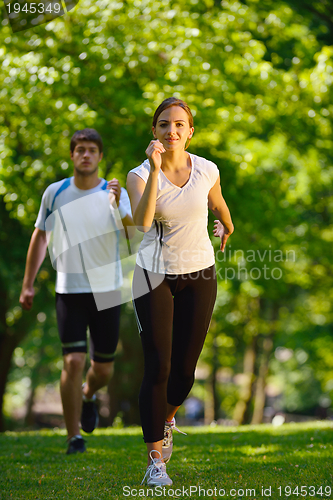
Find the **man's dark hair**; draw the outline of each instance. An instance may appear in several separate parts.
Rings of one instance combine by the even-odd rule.
[[[101,137],[98,132],[94,129],[90,128],[84,128],[86,129],[76,131],[71,138],[70,147],[71,152],[72,154],[77,144],[82,141],[87,141],[96,143],[101,154],[103,151],[103,143]]]

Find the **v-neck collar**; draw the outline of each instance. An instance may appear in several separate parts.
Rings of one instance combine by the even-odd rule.
[[[192,154],[190,153],[188,153],[190,158],[191,164],[191,168],[190,175],[186,183],[182,186],[178,186],[171,181],[170,180],[163,171],[162,168],[160,171],[169,184],[171,184],[173,187],[178,189],[181,190],[185,188],[191,183],[193,175],[194,165],[194,158]]]

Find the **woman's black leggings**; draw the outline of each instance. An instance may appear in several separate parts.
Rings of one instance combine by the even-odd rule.
[[[217,289],[215,265],[194,273],[178,275],[166,275],[161,283],[156,285],[157,274],[148,272],[137,265],[134,273],[133,286],[134,305],[144,353],[144,375],[139,396],[139,404],[144,441],[149,443],[158,441],[163,439],[164,429],[168,403],[175,406],[180,406],[188,395],[194,382],[194,374],[197,362],[202,349],[209,326],[215,302]],[[142,285],[144,281],[150,290],[142,296]]]

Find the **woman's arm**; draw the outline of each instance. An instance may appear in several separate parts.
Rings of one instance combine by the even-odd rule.
[[[223,252],[228,238],[234,231],[234,228],[231,217],[230,212],[224,199],[222,195],[220,183],[220,176],[214,185],[209,192],[208,197],[208,206],[218,220],[215,220],[214,235],[221,238],[221,245],[220,247]]]
[[[157,183],[158,172],[150,173],[150,174],[146,184],[144,180],[134,173],[129,173],[127,179],[127,186],[126,186],[129,196],[131,204],[134,223],[139,230],[145,232],[149,231],[154,219],[156,205]]]
[[[150,162],[150,172],[147,183],[133,172],[128,174],[127,181],[127,189],[131,203],[133,218],[133,220],[138,229],[144,232],[149,231],[155,215],[157,190],[158,175],[161,167],[161,155],[165,150],[162,144],[157,140],[151,141],[146,151],[147,156]]]

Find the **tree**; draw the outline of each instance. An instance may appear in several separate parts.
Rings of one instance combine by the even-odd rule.
[[[278,346],[297,343],[302,334],[312,335],[319,315],[326,329],[319,335],[327,335],[332,321],[327,303],[331,305],[332,265],[330,261],[332,213],[332,47],[324,46],[321,24],[300,11],[285,2],[223,1],[221,5],[209,0],[202,2],[179,1],[158,3],[152,1],[111,3],[101,0],[92,4],[82,0],[75,12],[34,29],[12,34],[7,22],[3,22],[0,57],[2,64],[0,101],[1,162],[1,193],[10,218],[29,230],[35,219],[41,194],[47,185],[69,174],[68,141],[73,129],[92,126],[101,131],[106,143],[106,153],[101,175],[117,175],[124,184],[127,171],[143,162],[153,111],[163,98],[172,95],[185,97],[195,114],[196,129],[190,150],[216,162],[220,168],[222,188],[232,213],[236,229],[224,257],[218,254],[219,298],[215,311],[214,327],[208,337],[202,359],[210,368],[215,418],[221,409],[230,416],[236,397],[234,389],[219,387],[217,366],[225,365],[247,385],[238,397],[242,408],[238,421],[251,421],[254,404],[256,415],[261,415],[267,378],[276,364],[272,354]],[[331,366],[319,347],[309,340],[309,349],[315,349],[317,360]],[[331,383],[315,368],[311,376],[321,380],[323,395]],[[137,359],[123,367],[135,373]],[[242,368],[252,351],[251,370]],[[15,299],[13,295],[7,308],[14,308]],[[324,295],[326,306],[321,306]]]

